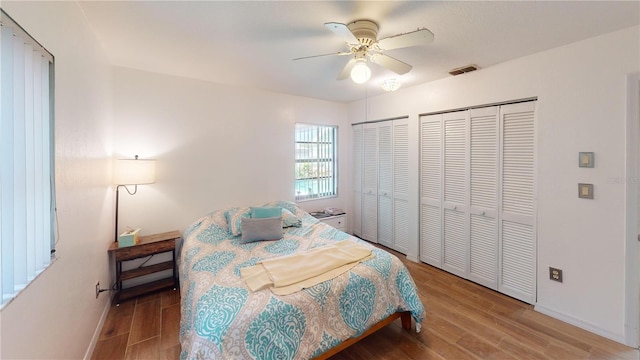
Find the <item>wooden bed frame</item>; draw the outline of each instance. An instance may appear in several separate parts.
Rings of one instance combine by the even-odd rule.
[[[400,317],[401,320],[402,328],[406,330],[411,330],[411,316],[410,312],[397,312],[382,320],[374,325],[358,337],[350,338],[344,341],[335,347],[328,350],[314,359],[315,360],[325,360],[375,332],[388,325]]]

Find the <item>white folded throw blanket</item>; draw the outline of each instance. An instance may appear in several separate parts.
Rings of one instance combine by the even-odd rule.
[[[269,288],[276,294],[283,295],[292,293],[336,277],[352,268],[362,261],[372,257],[371,249],[363,245],[350,241],[342,241],[335,244],[312,249],[303,253],[265,260],[253,266],[240,269],[241,277],[252,291],[256,291]]]

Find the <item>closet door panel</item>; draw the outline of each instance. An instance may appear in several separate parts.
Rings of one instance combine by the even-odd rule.
[[[444,245],[443,258],[443,269],[466,279],[467,275],[467,251],[468,247],[467,238],[466,214],[460,211],[444,208],[444,215],[443,240]]]
[[[393,132],[392,121],[385,121],[378,123],[378,226],[377,239],[379,243],[388,247],[393,248],[393,203],[392,199],[393,193]]]
[[[444,131],[444,202],[448,204],[462,206],[466,205],[467,196],[466,192],[466,179],[467,175],[466,162],[466,125],[468,112],[462,111],[463,112],[448,113],[443,115]]]
[[[502,189],[500,194],[501,214],[500,224],[501,258],[500,278],[499,291],[529,303],[536,303],[536,269],[535,196],[535,102],[522,103],[502,106],[500,110],[500,117],[502,133],[501,149],[502,153],[501,169]]]
[[[498,191],[498,150],[498,140],[499,136],[498,127],[498,106],[489,107],[469,110],[469,124],[470,128],[469,139],[469,211],[470,215],[469,238],[469,279],[493,289],[498,289],[498,223],[497,219]]]
[[[500,291],[506,294],[526,302],[531,303],[535,302],[536,281],[535,272],[536,269],[534,257],[535,249],[533,241],[533,226],[504,220],[503,219],[501,228],[502,238],[502,277]]]
[[[362,238],[372,242],[377,242],[377,226],[378,210],[377,206],[378,176],[378,152],[377,147],[378,145],[377,124],[364,124],[363,143],[363,177],[362,200],[363,207],[362,216]]]
[[[421,216],[420,237],[420,260],[428,264],[441,268],[442,266],[442,235],[441,230],[442,221],[441,217],[442,213],[442,208],[438,205],[430,205],[422,203],[421,206],[420,218]]]
[[[470,242],[469,265],[469,279],[497,291],[498,259],[498,242],[497,219],[481,215],[474,214],[470,214]]]
[[[353,226],[352,233],[360,238],[362,235],[362,215],[363,211],[362,200],[362,193],[358,191],[358,192],[354,191],[353,215],[354,216],[350,216],[353,222]]]
[[[443,269],[465,278],[468,274],[468,252],[467,175],[467,111],[448,113],[443,115],[444,144],[443,163],[444,167],[443,188],[443,240],[444,244]]]
[[[477,212],[486,211],[496,211],[497,206],[498,170],[498,107],[491,107],[487,108],[475,109],[470,110],[470,169],[469,173],[470,181],[470,205],[472,210]]]
[[[442,264],[442,203],[441,199],[442,193],[442,114],[421,117],[420,122],[420,260],[426,263],[441,268]]]
[[[442,186],[441,178],[442,170],[441,172],[442,161],[441,120],[440,122],[441,115],[434,115],[437,119],[436,121],[431,115],[421,122],[421,198],[436,201],[440,204],[441,198]]]
[[[377,243],[377,195],[369,193],[362,193],[362,202],[363,206],[362,213],[362,238],[369,241]]]
[[[408,200],[394,198],[394,215],[393,213],[394,221],[394,230],[393,234],[394,238],[394,244],[393,249],[403,254],[407,254],[409,246],[409,230],[410,222],[409,224],[410,212]]]
[[[378,219],[377,242],[381,244],[390,248],[393,248],[393,202],[390,196],[378,195]]]
[[[409,124],[408,119],[393,120],[393,249],[404,254],[408,252],[410,242],[409,235],[409,219],[410,215],[409,202]]]
[[[353,226],[352,231],[354,235],[361,236],[362,234],[362,189],[363,153],[363,125],[356,125],[352,127],[353,150],[353,189],[354,195],[353,212],[350,216],[353,222]]]

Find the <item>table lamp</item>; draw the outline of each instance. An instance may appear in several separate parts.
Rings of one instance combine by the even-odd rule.
[[[117,185],[116,190],[115,221],[115,241],[118,242],[118,218],[119,196],[119,191],[120,187],[124,187],[130,195],[137,194],[137,185],[150,184],[155,183],[155,160],[145,160],[139,159],[137,154],[134,159],[118,159],[114,161],[113,182]],[[135,187],[132,193],[129,189],[127,185],[134,185]]]

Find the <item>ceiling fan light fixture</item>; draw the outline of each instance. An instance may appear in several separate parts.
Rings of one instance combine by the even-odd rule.
[[[352,69],[350,74],[351,78],[355,83],[360,84],[364,84],[370,79],[371,75],[371,71],[367,65],[365,59],[361,58],[360,59],[356,59],[356,63]]]
[[[384,80],[381,85],[381,88],[386,91],[390,92],[398,90],[401,86],[401,82],[396,78],[391,78]]]

